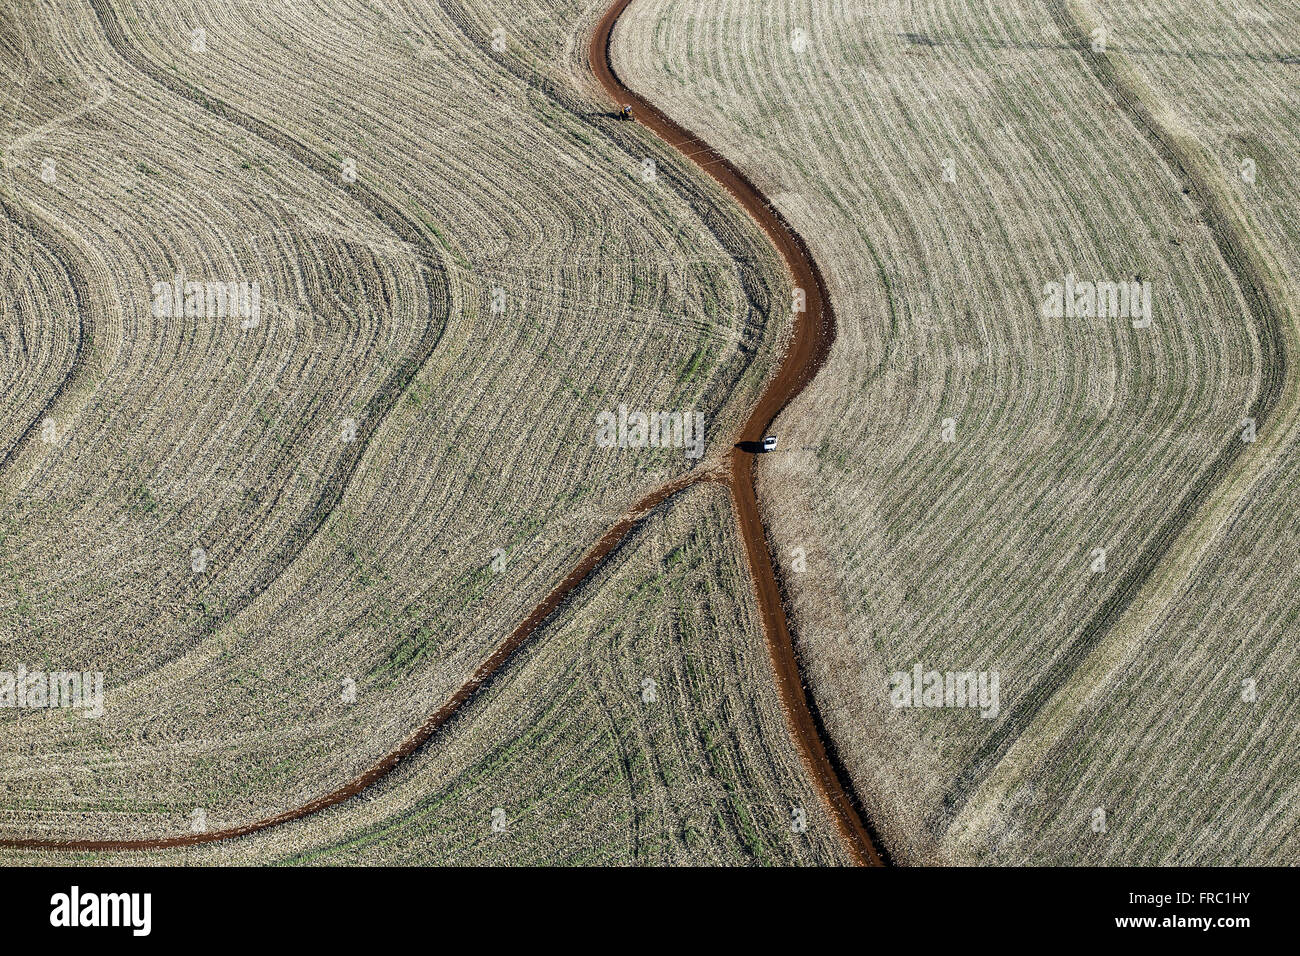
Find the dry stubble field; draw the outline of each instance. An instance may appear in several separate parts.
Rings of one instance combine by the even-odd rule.
[[[5,661],[107,671],[106,716],[3,712],[4,835],[130,837],[185,832],[195,806],[218,828],[298,804],[364,770],[448,696],[634,499],[691,464],[676,454],[621,455],[591,442],[591,418],[614,406],[705,409],[713,454],[757,392],[783,334],[787,282],[766,243],[718,190],[633,127],[612,122],[581,61],[594,7],[529,0],[195,5],[93,1],[7,6],[0,44],[6,251],[0,620]],[[1296,188],[1284,173],[1295,148],[1297,17],[1279,8],[1022,0],[1009,3],[634,0],[614,36],[619,75],[738,163],[806,239],[829,284],[840,333],[829,365],[778,423],[782,450],[760,466],[760,489],[805,669],[830,742],[895,860],[903,862],[1293,862],[1296,854],[1294,497]],[[151,856],[161,862],[843,862],[844,852],[793,751],[771,684],[749,582],[723,493],[707,484],[658,509],[443,734],[363,798],[249,839]],[[261,280],[260,326],[151,317],[151,283],[183,270],[188,277]],[[999,673],[999,713],[890,706],[889,675],[914,666]],[[1151,282],[1154,322],[1043,316],[1043,285],[1066,276]],[[131,857],[6,850],[7,862],[123,861]],[[1239,441],[1244,417],[1258,420],[1257,441]]]
[[[616,39],[617,60],[633,84],[737,159],[808,240],[829,281],[841,331],[830,365],[779,422],[791,452],[763,462],[760,483],[815,696],[842,759],[897,859],[1019,862],[1294,862],[1296,801],[1294,552],[1287,474],[1296,416],[1295,182],[1284,173],[1295,146],[1297,16],[1282,5],[1218,5],[1206,19],[1199,4],[881,3],[728,0],[707,9],[675,0],[635,3]],[[1118,318],[1051,318],[1041,311],[1045,284],[1069,274],[1092,280],[1142,277],[1154,291],[1151,328]],[[927,670],[998,672],[1001,701],[996,719],[970,709],[893,707],[891,676],[920,664]],[[793,548],[809,553],[807,573],[793,569]],[[1255,442],[1242,441],[1244,419],[1256,419]],[[1259,173],[1249,184],[1242,162],[1250,157]]]
[[[201,847],[149,852],[147,859],[164,864],[460,865],[787,864],[845,863],[845,850],[792,750],[768,672],[767,660],[725,491],[706,483],[655,511],[526,648],[428,749],[366,793],[365,797],[255,836]],[[10,860],[127,863],[135,856],[28,853]]]
[[[706,468],[756,394],[778,346],[789,293],[770,248],[721,192],[633,127],[613,121],[587,75],[573,28],[583,11],[575,4],[136,4],[100,1],[5,7],[3,193],[7,227],[4,344],[19,366],[1,475],[0,606],[6,663],[105,672],[105,715],[94,721],[68,711],[3,711],[4,837],[137,838],[189,833],[198,808],[209,830],[238,825],[296,806],[351,779],[393,749],[472,672],[634,500],[689,467]],[[688,758],[668,778],[684,794],[724,789],[729,807],[684,809],[682,826],[634,853],[687,854],[728,854],[762,858],[771,825],[794,833],[776,783],[745,770],[714,780],[699,759]],[[618,407],[701,410],[707,419],[707,457],[699,464],[672,449],[631,453],[594,442],[596,413]],[[152,314],[154,282],[186,279],[260,282],[260,323]],[[777,750],[780,786],[806,789],[789,752],[712,717],[696,746],[703,751]],[[580,752],[591,730],[557,708],[562,750]],[[463,842],[488,831],[496,799],[465,811]],[[600,803],[573,811],[611,827],[628,814]],[[607,690],[625,710],[647,673]],[[733,565],[725,579],[737,608],[748,608]],[[791,857],[834,855],[824,836]],[[730,626],[722,652],[755,632]]]

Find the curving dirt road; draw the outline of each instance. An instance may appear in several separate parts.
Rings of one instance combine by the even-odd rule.
[[[737,448],[732,452],[728,482],[745,546],[780,695],[803,758],[857,862],[878,865],[884,862],[862,813],[853,800],[842,769],[833,763],[806,695],[757,502],[751,448],[756,447],[778,414],[798,395],[824,364],[835,336],[835,323],[824,281],[803,240],[742,172],[698,137],[683,128],[622,82],[611,65],[610,42],[615,23],[632,0],[614,0],[595,28],[589,47],[589,60],[596,78],[614,99],[633,108],[635,119],[699,166],[730,192],[770,239],[791,272],[795,288],[805,291],[805,311],[796,313],[793,331],[783,360],[742,429]]]
[[[241,837],[309,816],[350,799],[389,774],[405,759],[417,751],[497,674],[515,653],[651,510],[692,485],[706,481],[724,482],[729,487],[754,584],[779,694],[802,758],[825,801],[853,859],[860,864],[880,865],[886,862],[841,770],[828,751],[804,687],[756,497],[752,451],[778,414],[796,397],[824,364],[835,336],[835,321],[822,277],[804,242],[737,167],[622,83],[610,62],[610,38],[617,20],[632,0],[615,0],[598,22],[589,43],[589,60],[595,77],[618,103],[632,105],[638,121],[723,185],[768,236],[791,272],[795,287],[805,291],[805,310],[797,313],[786,353],[737,438],[737,446],[721,461],[721,469],[700,467],[652,491],[611,527],[566,576],[454,694],[396,749],[360,776],[302,806],[239,827],[158,838],[119,840],[0,839],[0,847],[89,851],[134,851],[191,846]]]

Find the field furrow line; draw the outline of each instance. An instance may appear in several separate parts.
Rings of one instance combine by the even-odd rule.
[[[245,825],[206,832],[146,839],[104,840],[1,839],[0,847],[19,849],[46,849],[76,851],[135,851],[203,845],[246,836],[310,816],[347,801],[393,772],[402,763],[431,742],[437,732],[469,703],[478,698],[535,633],[614,552],[640,522],[675,495],[700,482],[721,480],[716,472],[699,469],[688,473],[650,493],[606,532],[570,572],[491,655],[478,666],[469,679],[412,734],[360,776],[306,804]]]

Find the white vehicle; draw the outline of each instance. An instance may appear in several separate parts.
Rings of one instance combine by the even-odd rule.
[[[762,452],[769,452],[775,449],[777,445],[777,436],[773,435],[770,435],[763,438],[762,445]]]

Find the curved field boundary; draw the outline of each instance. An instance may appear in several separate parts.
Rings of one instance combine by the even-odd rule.
[[[305,817],[344,802],[391,773],[404,760],[426,744],[464,705],[473,700],[529,638],[617,547],[648,513],[682,490],[702,481],[723,481],[729,486],[755,587],[780,696],[801,755],[842,834],[855,862],[879,865],[886,862],[840,770],[823,743],[819,725],[806,696],[757,503],[750,443],[758,441],[774,419],[823,366],[834,338],[835,324],[822,276],[803,241],[744,175],[714,150],[622,84],[610,64],[609,45],[613,27],[631,0],[615,0],[596,26],[588,48],[592,71],[612,97],[635,105],[644,124],[725,187],[770,238],[806,296],[806,310],[796,316],[793,334],[780,366],[742,428],[725,471],[699,467],[649,493],[607,531],[566,576],[454,694],[395,750],[357,778],[304,805],[246,825],[216,831],[140,840],[0,839],[0,847],[86,851],[133,851],[191,846],[241,837]],[[105,0],[92,0],[98,13]]]
[[[1025,752],[1045,748],[1046,742],[1021,741],[1039,718],[1059,723],[1062,715],[1050,713],[1049,703],[1068,706],[1068,701],[1053,701],[1079,674],[1090,687],[1106,676],[1105,660],[1084,668],[1086,662],[1114,630],[1134,638],[1161,614],[1259,472],[1293,433],[1297,398],[1294,383],[1287,380],[1288,349],[1295,347],[1288,293],[1268,266],[1269,258],[1228,193],[1203,145],[1191,134],[1176,127],[1176,118],[1161,109],[1157,98],[1119,50],[1096,52],[1091,47],[1092,18],[1072,0],[1048,0],[1049,11],[1069,46],[1075,50],[1103,88],[1141,130],[1176,179],[1190,185],[1190,195],[1246,303],[1259,335],[1262,366],[1258,391],[1244,415],[1255,419],[1257,428],[1278,419],[1282,424],[1253,444],[1245,444],[1234,434],[1218,451],[1146,543],[1145,548],[1098,610],[1087,620],[1044,675],[973,757],[928,822],[931,832],[940,837],[950,828],[970,797],[1017,744]],[[1021,753],[1016,762],[1024,764],[1028,754]]]

